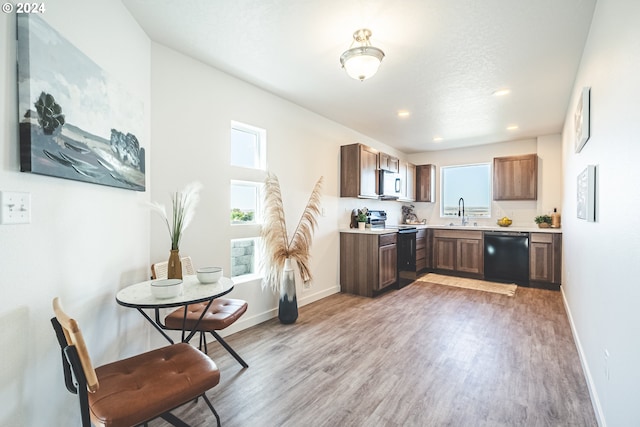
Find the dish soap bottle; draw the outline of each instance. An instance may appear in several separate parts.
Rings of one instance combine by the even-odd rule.
[[[551,226],[553,228],[560,228],[561,217],[556,208],[554,208],[554,210],[552,214],[551,215],[551,221],[552,219]]]

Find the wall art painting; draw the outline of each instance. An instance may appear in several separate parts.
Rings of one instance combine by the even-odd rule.
[[[144,119],[143,103],[138,101],[96,64],[50,26],[40,16],[33,14],[17,14],[18,38],[17,52],[18,64],[18,118],[20,130],[20,158],[22,171],[140,191],[145,191],[145,149],[140,145],[139,136],[143,133]]]
[[[586,143],[590,136],[590,88],[585,86],[582,91],[575,113],[574,118],[575,142],[575,152],[579,153]]]
[[[585,220],[589,222],[596,222],[596,179],[597,169],[595,165],[589,165],[578,175],[577,182],[577,218]]]

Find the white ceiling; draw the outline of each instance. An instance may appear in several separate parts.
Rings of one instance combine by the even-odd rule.
[[[188,55],[406,153],[410,153],[526,138],[561,132],[575,76],[589,28],[596,0],[232,0],[121,0],[151,39]],[[364,82],[350,79],[340,67],[339,57],[351,44],[353,31],[367,27],[373,31],[372,44],[387,54],[377,74]],[[503,97],[491,96],[493,91],[505,87],[511,89],[511,94]],[[411,111],[410,117],[399,118],[396,112],[403,109]],[[519,130],[507,131],[506,126],[518,124]],[[437,136],[444,138],[440,143],[432,140]]]

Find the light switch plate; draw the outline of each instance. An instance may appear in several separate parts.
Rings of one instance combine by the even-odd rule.
[[[4,191],[0,193],[0,224],[25,224],[31,222],[31,197],[30,193],[24,192],[14,192]]]

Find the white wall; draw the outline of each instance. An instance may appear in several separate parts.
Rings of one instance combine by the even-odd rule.
[[[600,0],[597,4],[566,118],[563,136],[564,191],[563,220],[564,294],[602,426],[621,427],[640,425],[640,407],[637,400],[640,395],[640,288],[638,281],[640,226],[638,212],[640,208],[640,168],[637,163],[640,156],[640,126],[638,102],[640,98],[640,25],[640,2],[629,0]],[[598,165],[598,197],[597,222],[591,223],[576,218],[576,176],[589,164]],[[591,137],[581,152],[576,154],[574,148],[573,113],[583,86],[591,86]],[[605,349],[609,352],[608,365],[609,377],[606,376]]]
[[[534,219],[537,215],[551,213],[555,207],[560,212],[562,197],[562,189],[560,184],[562,175],[561,154],[561,135],[549,135],[531,139],[510,141],[464,148],[425,152],[409,156],[409,161],[417,165],[426,164],[436,164],[436,203],[428,203],[420,202],[414,203],[416,213],[420,219],[426,219],[428,224],[450,224],[450,219],[440,218],[440,167],[445,166],[479,163],[493,163],[493,158],[496,157],[538,153],[538,196],[536,201],[492,201],[492,219],[471,220],[481,225],[488,224],[494,225],[498,217],[509,216],[513,221],[513,226],[535,226]]]
[[[229,185],[231,179],[264,180],[264,174],[229,166],[230,152],[230,126],[232,120],[267,129],[267,169],[276,174],[280,181],[289,233],[293,232],[315,183],[320,176],[325,177],[321,200],[327,216],[320,217],[312,248],[312,273],[315,278],[307,290],[298,280],[298,302],[300,306],[339,291],[339,227],[348,226],[341,219],[343,201],[339,197],[339,146],[360,141],[393,152],[390,148],[322,117],[161,45],[152,43],[152,133],[155,151],[152,160],[152,200],[164,203],[169,202],[169,193],[181,188],[190,181],[198,180],[204,184],[201,201],[192,224],[186,231],[181,247],[181,254],[192,256],[195,265],[222,265],[226,272],[230,270],[230,239],[250,236],[258,232],[257,227],[229,225]],[[229,333],[255,324],[277,315],[277,296],[267,290],[263,291],[258,280],[237,283],[230,296],[247,300],[249,304],[248,312],[225,333]],[[153,262],[167,260],[169,251],[169,241],[166,228],[158,218],[151,218],[151,257]]]
[[[0,191],[24,191],[32,194],[32,221],[26,225],[0,225],[0,282],[2,297],[0,301],[0,355],[0,426],[65,426],[80,425],[77,398],[64,389],[59,349],[49,320],[53,316],[51,302],[54,296],[60,296],[67,310],[77,318],[86,336],[94,362],[98,365],[136,352],[148,346],[148,329],[133,310],[121,308],[115,303],[115,293],[122,287],[146,278],[149,261],[149,214],[138,206],[149,194],[19,172],[19,161],[16,80],[16,18],[14,14],[1,13],[0,19]],[[140,136],[142,144],[150,155],[149,122],[149,40],[120,2],[59,0],[47,3],[43,18],[145,104],[144,135]]]

